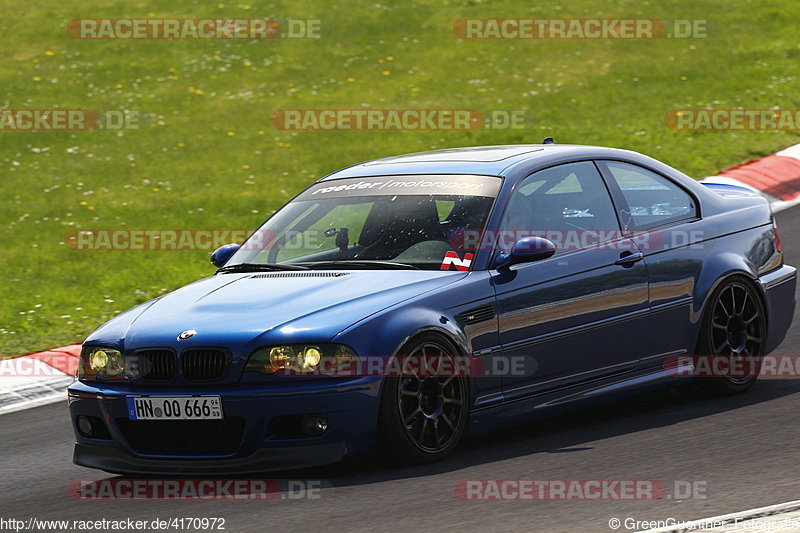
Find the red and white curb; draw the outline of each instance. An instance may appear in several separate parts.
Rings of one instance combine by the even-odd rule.
[[[81,345],[77,344],[19,357],[0,360],[0,414],[21,410],[66,399],[66,388],[72,383],[77,368]]]
[[[637,533],[696,533],[700,532],[719,533],[724,533],[748,531],[754,532],[773,531],[779,531],[787,533],[800,533],[800,501],[792,501],[785,503],[707,518],[679,523],[658,528],[641,531]]]
[[[765,196],[771,202],[773,213],[800,204],[800,143],[761,159],[733,168],[713,177],[705,178],[702,182],[713,183],[723,183],[747,188]]]
[[[0,414],[11,412],[65,399],[65,389],[72,381],[77,367],[80,345],[73,345],[21,357],[0,360]],[[705,178],[702,182],[724,183],[748,188],[765,196],[770,202],[774,212],[800,204],[800,143],[777,153],[726,171],[714,177]]]

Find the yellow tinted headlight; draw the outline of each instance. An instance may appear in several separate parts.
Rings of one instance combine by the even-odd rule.
[[[246,367],[246,372],[258,372],[264,374],[285,373],[289,374],[293,373],[308,374],[314,373],[325,374],[331,374],[341,371],[355,369],[358,359],[354,351],[347,346],[329,343],[320,343],[318,344],[296,345],[285,345],[260,349],[252,354]]]
[[[322,355],[319,348],[315,346],[307,346],[299,354],[298,362],[301,368],[315,369],[321,361]]]
[[[116,378],[122,376],[126,373],[126,367],[124,357],[120,351],[112,348],[91,346],[84,346],[81,353],[78,369],[78,379],[91,379]]]
[[[96,372],[103,369],[107,366],[108,362],[108,357],[104,350],[98,349],[91,354],[89,363],[91,368]]]

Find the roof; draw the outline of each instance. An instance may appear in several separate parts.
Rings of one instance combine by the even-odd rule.
[[[590,146],[547,144],[531,144],[529,145],[506,145],[452,148],[393,156],[360,163],[343,169],[326,176],[323,180],[373,175],[394,175],[427,173],[446,174],[461,174],[502,175],[503,171],[517,163],[534,159],[551,157],[557,153],[573,152],[596,148]]]
[[[507,145],[501,146],[466,147],[445,149],[407,154],[383,158],[363,163],[366,166],[385,164],[412,162],[451,161],[488,162],[498,162],[516,156],[543,150],[541,146],[527,145]]]

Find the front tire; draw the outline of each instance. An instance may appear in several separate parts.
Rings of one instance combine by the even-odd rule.
[[[406,361],[418,362],[424,360],[433,362],[435,368],[444,361],[450,369],[458,368],[451,363],[457,352],[453,344],[437,334],[424,334],[412,340],[398,352],[401,369],[399,375],[386,378],[383,386],[379,425],[379,439],[387,459],[394,463],[405,464],[421,464],[439,460],[451,453],[462,437],[468,419],[468,380],[454,371],[444,376],[437,372],[432,375],[416,371],[419,365],[402,363]]]
[[[723,283],[717,288],[709,299],[703,319],[697,352],[698,356],[725,357],[730,358],[730,364],[726,366],[731,369],[737,361],[741,362],[748,358],[759,358],[751,367],[752,372],[742,376],[706,377],[698,378],[700,388],[711,393],[726,395],[742,393],[750,389],[756,381],[761,367],[761,358],[764,354],[766,335],[766,319],[764,307],[759,294],[751,281],[741,277],[735,277]]]

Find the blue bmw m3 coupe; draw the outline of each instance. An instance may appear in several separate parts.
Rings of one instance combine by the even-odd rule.
[[[243,243],[224,246],[212,254],[215,274],[122,313],[95,331],[83,344],[78,374],[68,393],[77,464],[116,473],[196,474],[261,472],[331,463],[378,449],[398,462],[419,463],[443,458],[465,436],[526,422],[540,414],[687,380],[696,355],[731,361],[756,360],[746,373],[691,378],[700,386],[721,393],[743,392],[755,383],[759,361],[783,340],[794,314],[796,270],[785,264],[774,220],[767,200],[743,188],[701,184],[657,160],[623,149],[548,144],[450,149],[385,158],[348,167],[315,182],[280,209]]]

